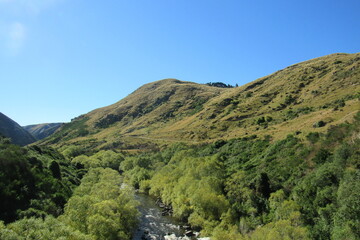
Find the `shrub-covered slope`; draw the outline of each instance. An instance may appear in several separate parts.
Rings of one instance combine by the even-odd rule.
[[[56,151],[50,148],[34,146],[24,148],[16,145],[10,144],[8,139],[0,138],[0,197],[1,201],[0,210],[0,219],[6,222],[10,222],[23,217],[42,216],[49,214],[56,216],[62,213],[62,210],[68,198],[71,196],[73,187],[79,183],[76,171],[64,157]]]
[[[84,169],[80,163],[76,164],[77,168],[55,150],[47,147],[39,147],[34,145],[30,147],[24,148],[11,144],[8,139],[0,138],[0,239],[5,240],[15,239],[19,240],[38,239],[50,240],[55,239],[93,240],[98,239],[130,239],[137,222],[137,215],[136,202],[133,197],[133,191],[128,187],[122,184],[122,178],[117,171],[109,168],[95,167]],[[99,160],[97,167],[110,164],[117,167],[122,159],[120,154],[102,151],[92,157]],[[81,185],[73,191],[77,184]],[[80,184],[80,178],[85,175]]]
[[[311,132],[303,141],[292,134],[281,140],[272,142],[270,138],[261,139],[254,137],[216,141],[215,143],[198,146],[175,145],[160,152],[148,153],[127,157],[121,162],[120,167],[127,182],[154,196],[161,198],[164,203],[172,207],[174,216],[189,222],[194,229],[201,229],[203,236],[212,236],[213,240],[228,239],[275,239],[360,239],[359,203],[360,195],[360,112],[352,124],[346,123],[331,127],[326,133]]]

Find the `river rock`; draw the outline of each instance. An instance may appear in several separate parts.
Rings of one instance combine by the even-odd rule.
[[[189,230],[190,231],[186,231],[185,234],[187,237],[191,237],[195,235],[194,234],[193,231]]]
[[[178,239],[175,234],[170,234],[172,235],[168,235],[164,236],[164,239],[167,240],[177,240]]]
[[[187,231],[191,230],[191,226],[185,225],[186,226],[181,226]]]

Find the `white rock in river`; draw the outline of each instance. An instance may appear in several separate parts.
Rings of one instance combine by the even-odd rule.
[[[168,235],[164,236],[164,239],[167,240],[177,240],[178,239],[175,234],[170,234],[172,235]]]
[[[172,235],[168,235],[164,236],[164,239],[167,240],[191,240],[190,238],[186,236],[182,237],[178,237],[174,234],[170,234]]]

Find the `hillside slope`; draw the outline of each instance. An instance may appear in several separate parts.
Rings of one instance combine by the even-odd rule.
[[[11,139],[14,144],[20,145],[22,146],[35,142],[35,138],[29,133],[25,130],[17,123],[2,113],[0,113],[0,134]]]
[[[276,140],[294,132],[301,137],[312,131],[325,131],[331,126],[351,119],[360,108],[359,98],[360,94],[360,53],[356,54],[334,54],[296,64],[240,87],[226,89],[172,79],[168,79],[147,84],[143,86],[122,100],[112,105],[92,111],[75,119],[70,123],[63,126],[61,130],[43,142],[59,146],[71,144],[105,149],[109,148],[132,149],[144,148],[155,143],[167,143],[176,141],[195,142],[214,141],[218,139],[227,139],[252,135],[272,135]]]
[[[188,82],[181,81],[174,79],[166,79],[144,85],[125,98],[114,104],[106,107],[97,109],[87,114],[79,116],[63,126],[59,131],[49,138],[45,139],[43,143],[61,145],[70,143],[74,143],[91,148],[98,146],[102,148],[108,148],[119,147],[127,149],[136,148],[142,148],[149,145],[149,140],[144,138],[166,126],[171,125],[193,116],[202,110],[204,105],[210,100],[228,90],[224,88],[219,88]]]
[[[265,135],[271,135],[279,139],[290,133],[316,131],[325,131],[328,127],[351,119],[354,114],[360,110],[360,53],[355,54],[334,54],[293,65],[224,94],[210,102],[194,119],[184,123],[187,130],[192,129],[196,133],[192,137],[206,139],[239,137],[250,134]],[[164,132],[170,132],[165,127]],[[321,120],[323,124],[317,125]],[[182,125],[178,125],[179,130]]]
[[[42,124],[37,124],[24,126],[22,127],[38,140],[40,140],[49,136],[55,132],[63,123],[46,123]]]

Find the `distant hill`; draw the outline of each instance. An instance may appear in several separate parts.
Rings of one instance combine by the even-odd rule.
[[[15,144],[23,146],[32,143],[36,141],[34,137],[29,133],[25,130],[17,123],[2,113],[0,113],[0,134],[11,139],[11,141]]]
[[[279,139],[289,134],[295,134],[303,138],[311,131],[324,132],[332,125],[351,120],[353,116],[360,108],[360,53],[356,54],[333,54],[293,65],[240,87],[232,88],[223,88],[171,79],[167,79],[147,84],[143,86],[122,100],[112,105],[92,111],[75,119],[70,123],[64,125],[59,131],[43,142],[59,146],[70,144],[74,144],[90,148],[107,149],[111,148],[128,149],[142,149],[158,143],[181,142],[209,142],[221,139],[228,139],[253,135],[263,136],[270,135],[275,139]]]
[[[45,138],[53,134],[63,123],[46,123],[42,124],[37,124],[25,126],[23,128],[27,131],[38,140],[44,139]]]

